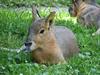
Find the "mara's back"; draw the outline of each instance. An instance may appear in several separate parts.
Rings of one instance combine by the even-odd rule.
[[[71,30],[63,26],[56,26],[52,29],[54,29],[54,31],[56,38],[58,44],[60,48],[62,53],[63,53],[64,57],[66,58],[78,52],[79,50],[76,40],[75,36]]]

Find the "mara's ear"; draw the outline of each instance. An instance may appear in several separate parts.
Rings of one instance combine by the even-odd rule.
[[[81,0],[84,2],[85,2],[85,0]]]
[[[75,3],[76,1],[77,0],[72,0],[72,3]]]
[[[51,13],[47,16],[45,21],[47,22],[45,23],[48,23],[50,27],[52,25],[54,18],[56,14],[56,12],[54,10],[53,12],[49,12]]]
[[[72,0],[72,3],[76,3],[81,0]]]
[[[40,16],[37,8],[34,4],[32,7],[32,12],[33,20],[37,20],[40,19]]]
[[[75,2],[79,5],[86,0],[75,0]]]
[[[81,0],[72,0],[72,5],[73,3],[76,7],[77,5],[77,3],[78,5]]]

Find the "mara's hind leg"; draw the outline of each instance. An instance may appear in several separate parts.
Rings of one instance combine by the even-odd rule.
[[[92,34],[92,36],[99,35],[100,35],[100,19],[99,17],[96,25],[97,25],[96,28],[97,26],[97,31]]]

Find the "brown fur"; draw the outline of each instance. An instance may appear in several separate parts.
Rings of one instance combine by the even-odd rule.
[[[87,0],[88,1],[84,0],[72,0],[73,2],[72,7],[70,7],[69,12],[71,16],[77,17],[77,21],[83,25],[87,27],[90,27],[94,25],[96,26],[98,30],[94,33],[96,34],[93,33],[93,35],[97,35],[95,34],[100,35],[100,30],[99,32],[100,24],[100,7],[96,5],[98,4],[95,3],[95,0]],[[91,2],[93,1],[94,3]]]
[[[34,59],[39,63],[49,63],[49,62],[53,64],[54,63],[60,62],[64,62],[65,61],[60,51],[60,49],[58,45],[57,44],[54,34],[53,35],[52,31],[48,34],[50,35],[46,34],[45,37],[41,38],[43,37],[40,38],[40,35],[37,35],[35,41],[38,47],[39,47],[41,48],[37,48],[34,52],[33,50],[32,53],[33,59]],[[59,57],[61,58],[58,58]]]
[[[28,32],[28,36],[25,44],[27,50],[30,51],[31,49],[32,53],[32,56],[35,61],[39,63],[46,64],[50,64],[63,63],[66,61],[64,60],[75,54],[78,53],[79,49],[74,35],[73,32],[65,27],[59,26],[55,27],[57,26],[53,26],[53,20],[55,16],[55,12],[51,12],[46,18],[40,18],[36,13],[36,8],[33,8],[33,16],[35,19],[32,24],[32,25],[29,30]]]

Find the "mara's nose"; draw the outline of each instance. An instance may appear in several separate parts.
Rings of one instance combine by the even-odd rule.
[[[31,46],[32,44],[32,42],[25,42],[25,46]]]

